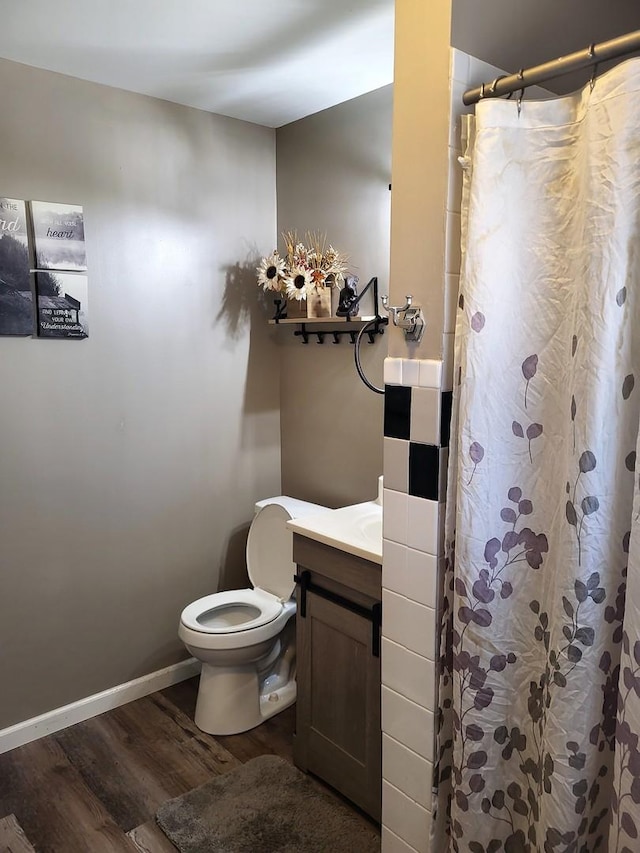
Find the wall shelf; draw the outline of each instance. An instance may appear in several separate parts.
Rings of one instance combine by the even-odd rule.
[[[359,332],[366,324],[371,324],[365,333],[368,337],[368,342],[373,345],[376,335],[384,335],[384,327],[388,325],[388,318],[380,316],[378,312],[378,300],[377,277],[373,277],[358,296],[358,302],[371,286],[373,293],[373,306],[376,313],[371,315],[350,317],[338,316],[319,318],[289,318],[281,315],[286,309],[286,302],[284,309],[281,300],[276,300],[276,312],[274,318],[268,321],[270,325],[283,326],[297,326],[293,334],[301,339],[304,344],[308,344],[311,336],[315,336],[318,344],[324,344],[325,338],[329,336],[334,344],[338,344],[343,336],[348,336],[351,344],[355,344]]]

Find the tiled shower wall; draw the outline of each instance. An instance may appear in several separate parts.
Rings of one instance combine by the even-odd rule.
[[[428,851],[434,743],[435,676],[438,624],[439,563],[442,547],[451,403],[450,381],[441,361],[386,359],[385,368],[383,539],[382,714],[383,742],[383,853]]]
[[[460,274],[460,210],[462,171],[459,162],[459,115],[472,110],[461,105],[464,90],[497,77],[500,71],[452,48],[450,68],[450,119],[448,192],[443,211],[446,242],[442,360],[417,360],[409,358],[387,358],[384,365],[385,395],[384,442],[382,688],[383,767],[382,853],[442,853],[429,848],[434,740],[434,713],[437,701],[435,667],[439,629],[438,607],[440,567],[443,551],[443,533],[453,368],[453,343]],[[429,316],[425,332],[429,335]]]

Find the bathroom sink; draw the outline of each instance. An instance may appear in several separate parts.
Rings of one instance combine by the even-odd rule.
[[[317,515],[311,515],[291,520],[286,524],[293,532],[379,564],[382,564],[382,506],[374,500],[333,510]]]

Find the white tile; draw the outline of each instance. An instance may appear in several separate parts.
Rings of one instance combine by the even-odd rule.
[[[402,367],[402,385],[414,387],[419,384],[419,360],[413,359],[404,359]]]
[[[420,656],[389,640],[382,638],[382,684],[397,692],[419,705],[433,712],[435,699],[435,666],[434,662]]]
[[[397,583],[397,578],[407,579],[407,559],[408,551],[407,546],[387,539],[383,539],[382,586],[404,594],[402,590],[406,585],[406,581],[403,582],[402,589],[396,589],[394,585]]]
[[[462,167],[458,159],[459,155],[459,150],[449,146],[449,162],[448,185],[447,210],[460,213],[462,204],[462,193],[463,171]]]
[[[446,502],[442,502],[439,506],[438,536],[438,556],[444,556],[444,548],[446,528]]]
[[[450,96],[451,98],[449,146],[456,147],[458,143],[458,130],[460,122],[459,120],[461,115],[474,112],[474,105],[467,106],[463,102],[463,96],[465,91],[471,87],[465,82],[454,80],[451,84]]]
[[[459,108],[455,107],[453,100],[451,106],[448,146],[450,151],[454,150],[459,155],[462,151],[462,135],[463,119]],[[461,98],[463,93],[467,87],[462,87],[456,90],[456,97]]]
[[[384,589],[383,593],[382,620],[382,636],[387,638],[424,657],[434,660],[436,644],[435,639],[436,625],[435,610],[412,601],[405,597]]]
[[[444,332],[452,335],[455,331],[458,309],[459,291],[459,284],[460,276],[456,274],[445,274],[445,295],[444,318]]]
[[[408,505],[408,495],[385,488],[383,496],[383,534],[384,538],[403,544],[407,543]]]
[[[450,78],[465,85],[469,75],[469,69],[470,55],[456,48],[450,48]]]
[[[417,387],[412,392],[410,428],[410,440],[412,441],[435,445],[440,444],[440,414],[441,392],[434,388],[427,388]]]
[[[424,853],[424,851],[418,851],[405,842],[391,830],[383,825],[381,829],[381,853]],[[428,847],[426,849],[428,853]]]
[[[441,378],[442,362],[438,360],[420,360],[419,365],[419,385],[422,387],[427,387],[439,389],[441,382]]]
[[[443,360],[442,391],[448,391],[453,389],[454,377],[454,353],[455,335],[452,333],[445,333],[443,336]]]
[[[394,385],[402,385],[402,358],[385,358],[383,371],[384,381],[385,384]]]
[[[438,561],[436,556],[403,546],[385,539],[383,545],[382,582],[383,587],[416,602],[435,609],[438,601]]]
[[[386,687],[382,687],[382,731],[406,745],[413,751],[429,761],[433,761],[434,741],[434,713],[424,708]]]
[[[508,73],[474,56],[469,55],[468,74],[466,88],[475,88],[479,86],[483,83],[490,83],[497,77]]]
[[[405,440],[385,437],[383,443],[383,474],[384,482],[388,488],[395,491],[407,493],[408,489],[409,455],[409,442]]]
[[[386,734],[382,735],[382,774],[384,779],[427,810],[431,809],[431,798],[433,766],[431,763]]]
[[[401,554],[391,550],[391,546],[400,547],[393,543],[384,540],[383,547],[382,586],[414,601],[435,609],[438,598],[437,594],[438,582],[438,562],[435,556],[404,547]]]
[[[408,510],[407,523],[407,535],[403,542],[412,548],[438,557],[438,537],[439,529],[438,525],[439,515],[437,502],[409,495],[407,499]]]
[[[435,605],[437,624],[442,626],[443,608],[443,595],[444,591],[442,587],[442,581],[440,581],[438,585],[436,607]],[[446,559],[443,557],[438,560],[438,566],[439,578],[442,579],[446,570]]]
[[[430,835],[431,813],[412,800],[388,782],[383,782],[382,791],[382,823],[404,843],[410,846],[406,849],[414,850],[418,853],[428,853]]]
[[[453,274],[459,274],[461,267],[461,216],[458,212],[448,211],[446,215],[446,230],[445,269],[446,273]]]

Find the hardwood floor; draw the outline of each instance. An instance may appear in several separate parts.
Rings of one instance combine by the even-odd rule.
[[[250,759],[263,754],[277,754],[291,762],[295,706],[279,714],[252,731],[239,735],[214,738],[198,730],[193,721],[198,682],[196,677],[39,740],[0,755],[0,853],[137,853],[175,853],[175,848],[156,826],[154,816],[159,805]]]

